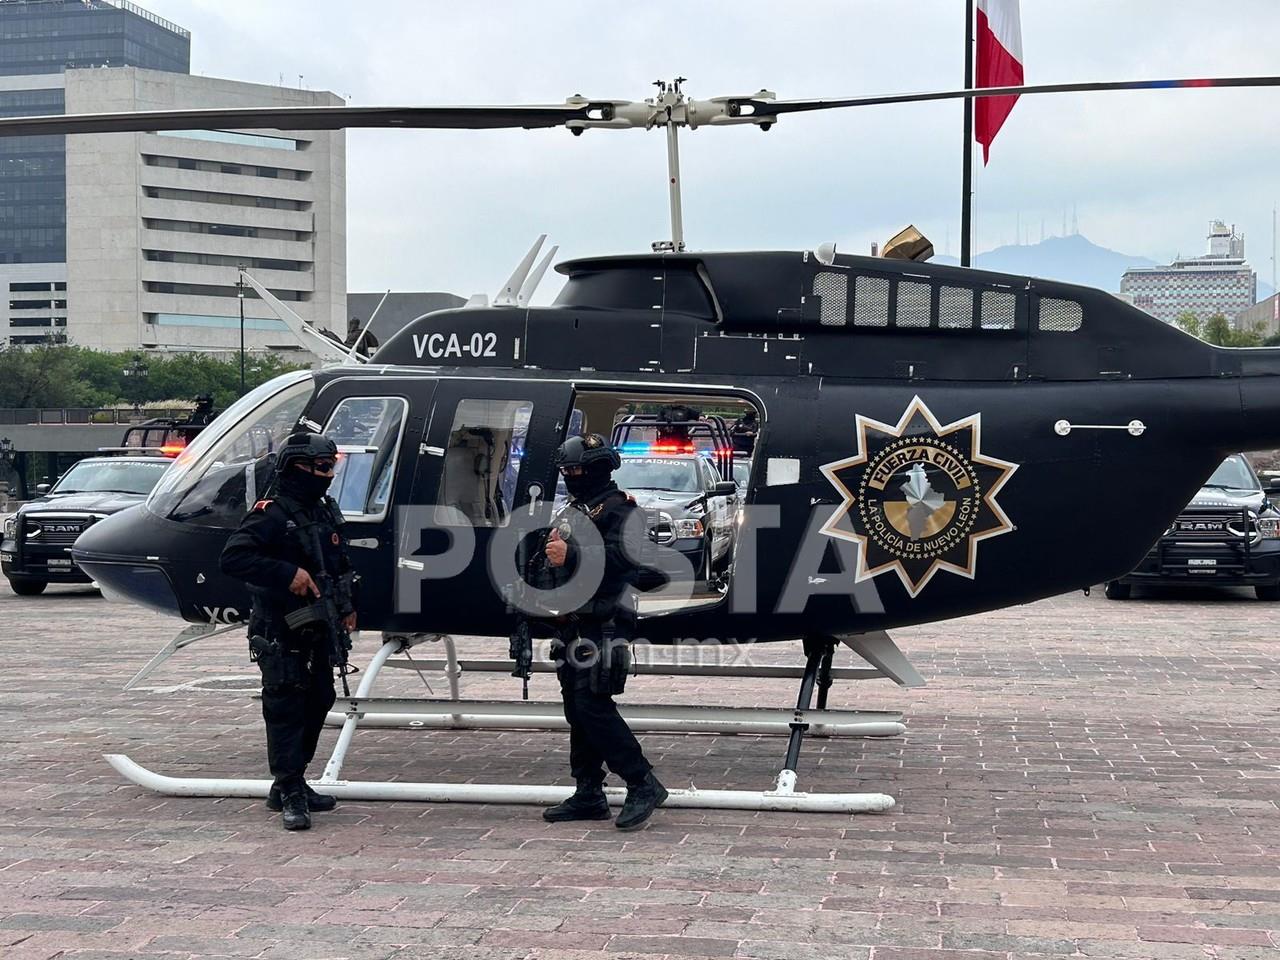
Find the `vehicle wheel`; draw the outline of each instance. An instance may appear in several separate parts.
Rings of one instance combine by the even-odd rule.
[[[697,575],[695,579],[709,586],[712,579],[712,549],[709,541],[704,545],[703,554],[703,558]]]
[[[1119,581],[1110,581],[1105,584],[1104,591],[1105,597],[1110,600],[1126,600],[1130,598],[1132,588],[1130,584],[1126,584]]]
[[[1275,601],[1280,600],[1280,584],[1274,584],[1272,585],[1261,585],[1255,586],[1255,591],[1257,599],[1265,601]]]
[[[22,579],[20,580],[10,579],[9,583],[15,594],[22,596],[37,596],[44,592],[48,584],[44,581]]]

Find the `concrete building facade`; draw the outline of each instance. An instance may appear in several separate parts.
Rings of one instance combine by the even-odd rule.
[[[342,132],[196,131],[91,135],[67,138],[67,227],[68,341],[97,349],[238,350],[239,341],[238,265],[242,266],[304,319],[343,334],[346,328],[345,136]],[[333,94],[128,68],[69,72],[65,75],[67,112],[85,113],[201,107],[335,105],[343,102]],[[246,287],[244,340],[249,348],[299,349],[281,321]]]
[[[1167,266],[1127,269],[1121,279],[1120,292],[1132,297],[1135,306],[1166,322],[1173,322],[1181,313],[1192,312],[1202,321],[1219,312],[1230,319],[1255,304],[1257,296],[1256,274],[1245,260],[1244,237],[1220,221],[1212,221],[1208,233],[1208,253],[1202,257],[1179,258]]]
[[[0,116],[31,116],[63,113],[65,109],[64,74],[67,69],[135,65],[181,73],[190,72],[190,33],[124,0],[0,0]],[[65,340],[67,316],[65,137],[43,136],[0,139],[0,342],[23,344]]]
[[[1280,294],[1275,294],[1236,315],[1234,324],[1236,329],[1248,332],[1257,331],[1265,338],[1280,334]]]
[[[0,343],[29,344],[54,340],[109,350],[134,349],[236,351],[240,343],[240,303],[236,282],[240,264],[309,322],[345,332],[345,134],[234,130],[213,131],[8,138],[0,141]],[[334,94],[189,76],[190,34],[124,0],[0,0],[0,116],[182,108],[342,104]],[[251,289],[245,288],[245,345],[251,349],[299,349],[298,345]]]

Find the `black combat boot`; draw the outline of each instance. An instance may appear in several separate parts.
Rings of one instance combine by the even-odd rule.
[[[634,784],[629,784],[625,802],[615,822],[617,828],[623,830],[633,830],[643,825],[650,817],[655,809],[667,800],[668,792],[651,771],[646,774],[644,779]]]
[[[305,788],[308,810],[312,812],[325,812],[333,810],[337,803],[337,799],[334,795],[319,794],[308,785]],[[281,795],[279,785],[273,785],[265,802],[268,809],[277,812],[282,811]]]
[[[543,811],[543,819],[549,822],[557,822],[581,820],[609,820],[611,816],[608,802],[600,784],[579,782],[575,793],[565,800]]]
[[[311,828],[311,818],[308,810],[306,795],[302,790],[296,789],[282,794],[282,815],[283,825],[286,830],[305,830]]]

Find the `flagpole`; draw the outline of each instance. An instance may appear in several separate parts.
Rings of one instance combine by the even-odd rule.
[[[971,230],[973,130],[974,98],[964,98],[964,105],[962,167],[962,195],[960,237],[960,266],[970,267]],[[972,89],[974,82],[974,0],[965,0],[965,66],[964,89]]]

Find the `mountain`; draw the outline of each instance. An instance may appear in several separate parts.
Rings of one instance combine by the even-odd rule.
[[[1096,245],[1082,235],[1048,238],[1036,244],[1003,246],[976,255],[973,264],[976,268],[1045,278],[1080,284],[1113,292],[1118,292],[1122,275],[1127,268],[1158,266],[1157,262],[1145,257],[1121,253]],[[957,258],[940,256],[930,262],[957,264]]]

